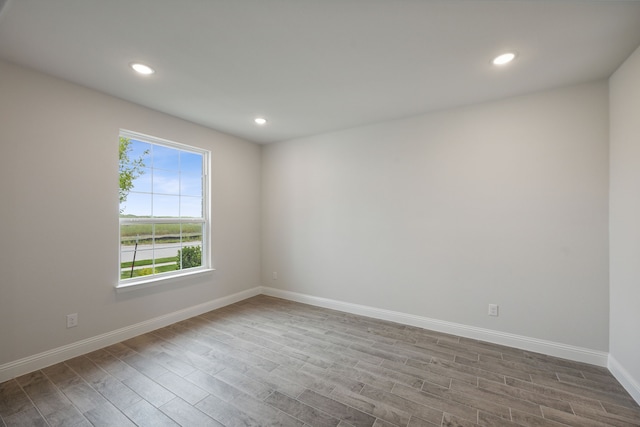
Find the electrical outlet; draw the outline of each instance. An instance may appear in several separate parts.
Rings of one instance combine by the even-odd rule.
[[[488,315],[491,316],[496,316],[496,318],[499,314],[499,306],[496,304],[489,304],[488,309]]]
[[[69,314],[66,316],[67,324],[67,328],[72,328],[78,326],[78,314],[76,313],[72,313],[74,314]]]
[[[277,280],[278,277],[277,272],[273,272],[272,275],[273,280]]]

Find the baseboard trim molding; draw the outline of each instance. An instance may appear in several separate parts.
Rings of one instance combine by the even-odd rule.
[[[640,382],[633,377],[611,354],[609,354],[608,361],[608,369],[639,405],[640,403]]]
[[[243,291],[180,310],[129,326],[47,351],[4,364],[0,366],[0,383],[8,380],[52,365],[99,349],[169,325],[246,299],[262,293],[262,287],[258,286],[254,288]]]
[[[0,383],[8,380],[125,340],[151,331],[246,299],[261,294],[340,311],[390,321],[517,348],[586,363],[607,367],[629,392],[636,401],[640,402],[640,385],[609,353],[544,340],[486,329],[378,308],[319,297],[268,287],[259,286],[253,288],[170,313],[132,325],[4,364],[0,366]]]
[[[603,367],[608,367],[608,353],[600,351],[498,331],[481,328],[383,309],[340,301],[267,287],[262,287],[262,293],[266,295],[364,316],[410,325],[436,331],[508,346],[561,358],[587,363]]]

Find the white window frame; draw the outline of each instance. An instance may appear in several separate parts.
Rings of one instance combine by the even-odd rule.
[[[115,288],[119,291],[137,289],[160,284],[170,279],[196,275],[213,271],[211,260],[211,240],[210,201],[211,197],[210,186],[210,171],[211,154],[209,150],[127,130],[120,129],[119,136],[153,144],[199,154],[203,156],[203,175],[202,180],[203,218],[123,218],[119,217],[118,236],[118,280]],[[125,279],[121,279],[121,257],[122,253],[121,246],[121,226],[128,224],[142,224],[184,223],[203,223],[202,246],[202,266],[190,268]]]

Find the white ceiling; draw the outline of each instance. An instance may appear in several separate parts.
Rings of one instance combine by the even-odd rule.
[[[8,0],[0,13],[0,58],[237,136],[260,143],[278,141],[437,110],[608,77],[640,43],[640,1],[599,0]],[[508,67],[496,68],[489,63],[493,56],[511,48],[518,52],[518,59]],[[135,75],[127,65],[133,61],[144,61],[158,71],[150,77]],[[256,126],[252,119],[261,114],[270,121],[264,128]]]

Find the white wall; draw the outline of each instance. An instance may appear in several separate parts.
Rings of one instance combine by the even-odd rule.
[[[256,145],[75,85],[6,63],[0,62],[0,313],[0,365],[248,289],[260,285],[260,147]],[[120,127],[212,150],[212,236],[214,273],[151,289],[117,294],[113,288],[117,280],[118,252],[118,134]],[[65,328],[65,314],[79,312],[79,326],[70,330]]]
[[[608,238],[608,107],[606,82],[588,84],[265,146],[261,155],[259,146],[23,68],[0,61],[0,343],[0,365],[261,285],[603,351],[609,350]],[[117,279],[117,139],[119,127],[210,149],[213,153],[213,253],[215,273],[169,286],[118,294],[112,289]],[[613,353],[637,377],[637,362],[627,360],[638,350],[622,348],[629,336],[611,331]],[[64,316],[75,311],[80,315],[80,327],[66,330]],[[486,315],[487,303],[499,303],[502,311],[497,319]],[[628,289],[614,309],[635,295]],[[627,321],[638,322],[635,312],[627,310]],[[633,78],[626,76],[620,93]],[[619,320],[612,316],[612,330]]]
[[[614,74],[610,80],[610,136],[611,152],[610,167],[611,171],[610,194],[610,284],[611,311],[610,340],[610,356],[614,373],[640,403],[640,47]]]
[[[263,285],[283,290],[389,310],[607,352],[609,323],[608,257],[608,89],[605,81],[567,88],[269,145],[263,149]],[[500,317],[487,317],[487,304],[500,304]],[[278,280],[272,280],[272,271],[278,271]]]

